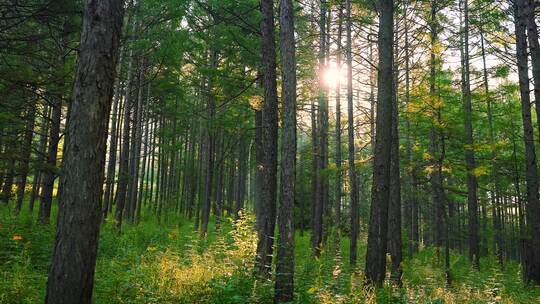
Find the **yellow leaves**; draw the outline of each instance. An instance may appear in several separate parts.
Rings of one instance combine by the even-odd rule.
[[[334,278],[337,279],[337,278],[341,273],[342,271],[339,265],[336,265],[332,273]]]
[[[488,143],[476,143],[474,144],[464,144],[464,148],[466,151],[483,152],[492,152],[496,150],[498,148],[494,145],[492,145]]]
[[[444,100],[441,98],[436,97],[438,98],[433,98],[431,104],[432,107],[437,110],[438,109],[442,109],[444,106]]]
[[[370,158],[366,159],[356,159],[354,163],[356,168],[362,167],[363,166],[371,160]]]
[[[181,68],[181,73],[185,75],[187,75],[191,73],[195,70],[196,67],[192,64],[189,63],[184,65]]]
[[[12,240],[15,241],[19,241],[23,240],[23,237],[20,235],[16,235],[18,234],[14,235],[13,234]]]
[[[489,173],[489,168],[485,166],[478,166],[472,170],[472,174],[477,177],[478,177],[490,174]]]
[[[317,292],[317,288],[313,286],[314,287],[309,288],[307,292],[307,293],[311,294],[315,294]]]
[[[256,95],[254,96],[252,96],[249,101],[249,104],[254,110],[261,111],[263,106],[263,101],[262,96]]]
[[[443,130],[447,128],[448,124],[448,123],[444,121],[434,120],[432,122],[433,127],[439,130]]]
[[[407,105],[406,112],[412,114],[423,111],[422,110],[422,106],[418,103],[414,102],[409,102]]]
[[[427,161],[431,159],[432,158],[430,154],[428,152],[424,152],[422,155],[422,159],[425,161]]]
[[[441,169],[443,171],[441,172],[447,173],[451,173],[452,171],[452,169],[448,166],[443,165]]]
[[[439,55],[443,53],[444,49],[444,48],[443,44],[439,41],[436,41],[433,46],[433,49],[434,53]]]
[[[430,174],[431,174],[437,170],[438,166],[434,165],[429,165],[424,168],[424,172],[429,175]],[[444,165],[439,169],[444,173],[451,173],[451,171],[452,171],[450,167]]]

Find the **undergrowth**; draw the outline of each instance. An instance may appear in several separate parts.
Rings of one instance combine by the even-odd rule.
[[[269,280],[255,280],[252,273],[256,243],[256,234],[253,229],[254,217],[250,214],[243,214],[237,222],[223,221],[218,229],[211,223],[208,236],[203,239],[193,229],[193,224],[186,219],[170,216],[167,224],[159,225],[152,217],[145,217],[138,226],[126,224],[120,234],[114,230],[111,222],[106,222],[102,227],[98,252],[93,299],[95,303],[213,303],[219,304],[240,303],[272,303],[273,283]],[[363,286],[363,266],[361,262],[356,269],[349,269],[348,242],[346,237],[342,237],[338,245],[335,237],[330,237],[319,259],[312,258],[308,233],[296,236],[295,303],[517,303],[540,303],[540,288],[521,284],[518,264],[511,262],[506,264],[504,271],[500,270],[495,259],[490,257],[482,259],[481,272],[475,272],[466,257],[452,253],[451,262],[453,285],[447,288],[441,265],[435,259],[435,250],[427,248],[403,263],[403,287],[387,285],[376,290]],[[0,207],[0,303],[39,303],[43,301],[48,269],[54,238],[54,225],[44,226],[36,224],[36,220],[25,211],[18,218],[12,217],[6,207]],[[363,262],[365,253],[365,235],[359,249],[358,261]]]

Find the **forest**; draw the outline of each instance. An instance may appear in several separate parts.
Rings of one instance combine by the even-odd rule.
[[[0,0],[0,304],[181,303],[191,304],[292,303],[335,304],[362,303],[540,303],[540,182],[536,151],[540,150],[540,0]]]

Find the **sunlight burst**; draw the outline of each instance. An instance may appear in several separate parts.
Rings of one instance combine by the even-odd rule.
[[[347,79],[346,69],[346,65],[338,66],[336,62],[330,62],[327,66],[323,71],[323,80],[324,84],[330,88],[335,88],[339,85],[346,83]]]

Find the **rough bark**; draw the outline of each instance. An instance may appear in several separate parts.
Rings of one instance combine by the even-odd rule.
[[[469,257],[473,263],[473,267],[478,270],[480,266],[479,262],[480,254],[479,242],[478,205],[477,191],[478,185],[475,173],[476,164],[474,148],[474,143],[472,119],[471,92],[470,84],[469,57],[469,17],[468,0],[463,0],[463,11],[464,15],[462,65],[463,73],[462,86],[464,118],[464,124],[465,136],[464,140],[465,146],[465,160],[467,171],[467,188],[468,192],[467,199],[468,204],[469,244]]]
[[[328,106],[324,78],[324,74],[326,67],[326,41],[327,43],[326,33],[327,1],[321,0],[320,5],[320,11],[319,28],[320,26],[318,59],[319,69],[319,84],[317,122],[317,138],[316,142],[317,148],[315,152],[316,164],[316,174],[317,186],[314,193],[315,197],[315,201],[313,223],[311,240],[313,252],[316,257],[320,255],[323,238],[323,231],[326,195],[325,189],[328,184],[328,178],[323,174],[323,170],[327,168],[326,164],[328,160],[326,157],[328,144]]]
[[[112,196],[116,174],[116,166],[117,152],[118,138],[117,134],[119,110],[120,110],[122,92],[121,83],[121,69],[123,61],[123,48],[121,48],[116,72],[117,76],[115,81],[114,90],[113,109],[112,114],[110,138],[109,153],[109,157],[107,167],[105,186],[103,205],[103,220],[107,217],[112,204]]]
[[[338,234],[336,241],[337,244],[339,244],[339,233],[341,226],[342,185],[342,162],[341,155],[342,157],[341,145],[342,141],[341,118],[341,79],[338,79],[336,86],[336,97],[335,106],[336,124],[335,128],[336,142],[335,158],[336,168],[336,175],[335,192],[336,196],[335,207],[335,221]],[[343,7],[344,1],[340,1],[339,5],[338,18],[337,48],[337,68],[340,72],[342,63],[342,34],[343,12]],[[339,245],[335,245],[337,246],[339,249]]]
[[[62,168],[60,206],[53,257],[48,279],[45,303],[91,303],[99,230],[101,219],[101,204],[107,133],[107,121],[110,111],[115,75],[115,69],[123,16],[123,1],[115,0],[88,0],[85,6],[78,64],[74,86]]]
[[[527,209],[526,213],[527,225],[525,233],[525,250],[523,258],[523,277],[526,282],[540,283],[540,212],[539,189],[536,154],[534,143],[534,134],[532,124],[528,69],[527,44],[526,32],[527,20],[527,0],[516,0],[514,5],[515,17],[516,50],[522,110],[523,135],[525,146],[525,150],[527,198]]]
[[[276,64],[274,17],[273,0],[261,0],[261,6],[262,18],[261,22],[262,42],[261,48],[262,48],[264,98],[262,127],[263,133],[262,143],[264,154],[264,164],[262,170],[262,177],[263,181],[260,198],[261,199],[258,217],[260,217],[260,229],[258,233],[257,256],[257,267],[259,274],[267,274],[271,272],[271,268],[276,210],[277,182],[277,157],[278,117],[276,69]]]
[[[211,78],[208,81],[207,93],[208,99],[207,107],[208,123],[205,136],[207,137],[205,159],[205,185],[204,202],[202,206],[201,227],[201,237],[205,237],[207,233],[211,207],[214,171],[214,146],[215,138],[214,131],[211,124],[215,114],[215,97],[213,94],[213,82]],[[210,69],[217,69],[218,52],[214,50],[211,53]]]
[[[135,218],[135,222],[136,224],[140,223],[142,210],[143,198],[145,194],[145,178],[147,174],[147,159],[149,152],[149,132],[150,124],[148,116],[149,114],[147,109],[146,112],[141,115],[141,129],[143,121],[145,126],[144,137],[144,148],[142,151],[143,154],[142,159],[142,167],[140,171],[140,178],[138,190],[136,211]],[[150,84],[148,84],[148,87],[146,99],[146,105],[149,105],[150,93]],[[141,138],[141,144],[140,148],[142,148],[142,135]]]
[[[133,50],[131,47],[129,53],[128,74],[124,99],[124,107],[122,133],[122,144],[120,154],[118,177],[118,183],[116,193],[116,207],[115,216],[116,228],[120,231],[124,215],[129,179],[129,164],[130,144],[131,122],[130,120],[132,107],[131,100],[131,94],[133,71]],[[135,28],[135,21],[133,24],[133,28]]]
[[[439,141],[440,137],[436,124],[439,120],[440,114],[440,109],[437,105],[433,104],[433,108],[432,123],[430,129],[430,138],[429,151],[431,158],[430,164],[431,168],[430,181],[432,198],[432,202],[434,209],[432,221],[433,239],[433,244],[437,249],[437,259],[439,259],[440,249],[444,235],[444,228],[442,224],[443,218],[442,219],[443,198],[442,179],[439,168],[442,164]],[[436,49],[438,41],[439,25],[437,17],[438,8],[435,1],[431,1],[430,38],[430,77],[429,81],[430,91],[430,97],[434,100],[438,98],[436,90],[436,76],[439,66]]]
[[[393,71],[394,75],[392,108],[391,141],[390,188],[390,196],[388,214],[388,251],[391,256],[391,278],[394,283],[400,286],[402,272],[401,268],[402,256],[401,219],[402,215],[401,194],[401,180],[400,176],[399,125],[398,92],[398,83],[399,75],[398,73],[397,58],[394,59],[394,67]],[[397,57],[399,44],[398,37],[396,37],[394,55]],[[396,25],[396,32],[398,31]]]
[[[138,70],[136,102],[133,106],[132,120],[133,122],[131,134],[131,141],[129,151],[129,179],[126,199],[125,216],[132,224],[134,221],[134,216],[137,196],[140,160],[141,134],[141,122],[143,82],[144,72],[142,62],[139,58]]]
[[[351,186],[350,193],[350,219],[351,223],[350,258],[351,267],[355,267],[357,260],[357,241],[359,232],[358,199],[358,190],[357,177],[355,165],[355,143],[354,138],[355,134],[354,113],[352,77],[352,65],[353,61],[352,54],[352,37],[351,0],[346,0],[346,31],[347,39],[346,43],[347,71],[347,88],[348,120],[348,170],[349,182]]]
[[[48,149],[46,160],[46,167],[42,175],[41,198],[39,208],[39,217],[38,219],[39,223],[44,225],[49,224],[51,211],[54,187],[55,180],[57,176],[57,156],[58,146],[60,139],[61,116],[62,112],[62,103],[61,96],[56,96],[52,108],[52,115],[51,119]]]
[[[529,45],[532,67],[532,74],[534,82],[534,100],[537,117],[540,117],[540,46],[539,39],[538,30],[535,18],[534,7],[534,0],[526,0],[524,8],[524,13],[527,20],[527,36]],[[540,120],[537,120],[538,125],[540,128]],[[540,132],[539,134],[539,143],[540,141]]]
[[[406,160],[408,165],[407,172],[406,196],[405,217],[405,223],[407,224],[408,252],[410,258],[418,249],[418,213],[417,202],[416,179],[416,167],[414,164],[412,149],[411,124],[408,113],[405,115],[406,137]],[[411,80],[410,73],[410,48],[409,31],[408,10],[408,1],[404,9],[404,31],[405,71],[405,105],[408,106],[410,101],[410,84]]]
[[[287,303],[293,301],[294,287],[294,212],[296,167],[296,70],[293,4],[292,0],[281,0],[280,5],[280,43],[282,70],[282,125],[281,166],[281,196],[278,220],[278,240],[276,264],[275,303]]]
[[[47,136],[49,128],[49,119],[51,112],[50,107],[45,107],[43,114],[44,116],[42,119],[42,125],[40,131],[41,132],[40,137],[38,149],[38,154],[36,164],[34,169],[33,178],[33,182],[31,195],[29,203],[29,209],[30,213],[33,213],[36,198],[38,197],[42,176],[42,171],[41,169],[45,160],[45,151],[47,147]]]
[[[35,118],[36,110],[35,105],[31,105],[27,112],[26,117],[26,124],[23,141],[23,147],[21,155],[21,159],[19,165],[19,173],[17,185],[16,202],[15,210],[14,211],[16,215],[19,214],[22,208],[23,201],[26,190],[26,186],[27,178],[29,172],[29,168],[31,152],[32,140],[34,132]]]
[[[378,47],[379,51],[378,76],[378,92],[376,126],[376,132],[372,194],[366,261],[366,278],[369,284],[381,285],[384,281],[386,270],[386,260],[388,229],[388,206],[390,185],[391,141],[392,132],[390,127],[392,123],[393,81],[393,51],[394,33],[393,29],[394,21],[394,0],[380,0],[378,4],[379,14],[379,36]]]

